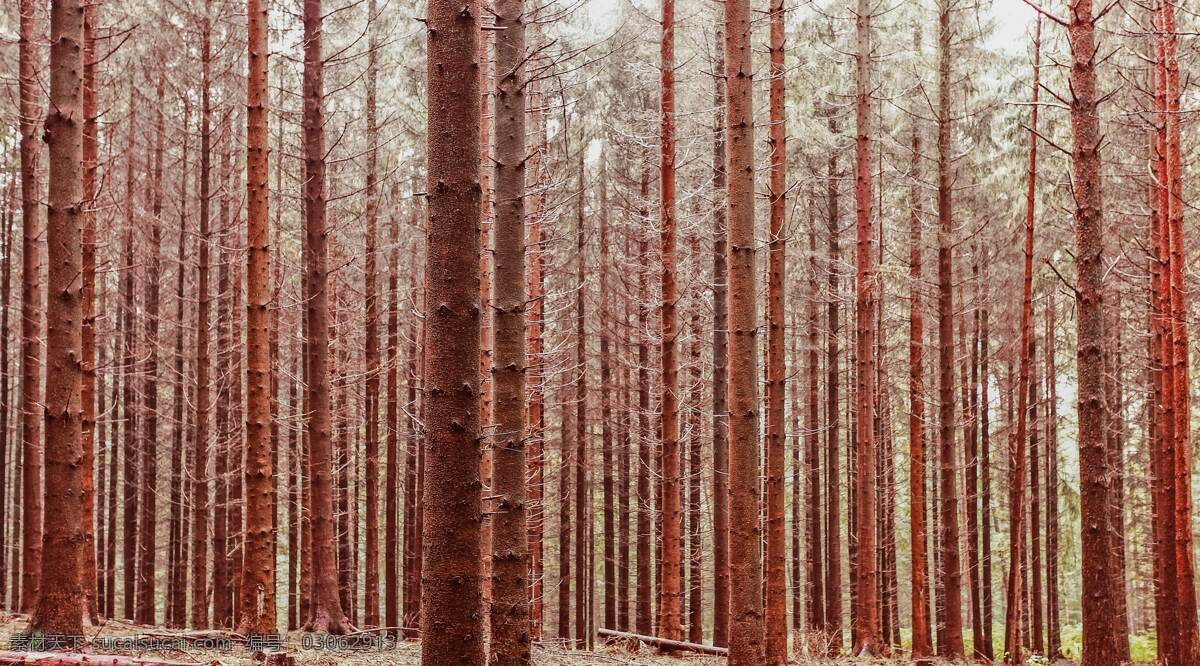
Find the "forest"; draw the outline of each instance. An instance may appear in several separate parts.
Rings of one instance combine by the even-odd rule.
[[[1200,666],[1189,331],[1197,252],[1186,247],[1194,196],[1197,7],[1163,0],[4,0],[0,27],[0,666],[247,664],[593,665],[597,664],[968,663]]]

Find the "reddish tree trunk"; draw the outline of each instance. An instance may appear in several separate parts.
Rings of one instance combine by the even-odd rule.
[[[399,285],[399,228],[398,213],[391,211],[389,223],[388,289],[389,297],[387,320],[387,335],[386,416],[384,526],[385,557],[384,570],[384,607],[383,622],[385,627],[398,627],[403,620],[401,614],[401,586],[407,600],[409,589],[400,569],[401,547],[400,522],[400,406],[399,391],[400,340],[399,317],[400,304]],[[404,518],[404,546],[410,546],[411,519],[406,500]],[[408,479],[406,468],[405,485],[406,499],[414,497],[411,491],[415,479]],[[406,548],[403,574],[407,575],[411,567],[411,559]],[[415,478],[415,461],[410,458],[410,467]]]
[[[36,72],[40,58],[35,50],[35,4],[33,0],[21,0],[19,8],[19,112],[22,214],[22,303],[21,348],[21,523],[22,529],[21,574],[19,602],[13,605],[24,612],[32,612],[37,604],[42,564],[42,525],[43,509],[42,478],[43,462],[41,427],[44,412],[41,382],[40,336],[42,304],[41,300],[39,208],[42,197],[38,180],[39,147],[36,133],[40,118],[39,104],[40,90]]]
[[[95,449],[96,389],[95,310],[96,216],[95,207],[98,141],[95,36],[99,7],[98,3],[89,3],[84,8],[83,43],[83,130],[82,157],[83,163],[82,274],[81,368],[83,373],[81,390],[83,459],[81,469],[84,543],[81,550],[81,581],[85,598],[85,614],[93,624],[98,622],[97,595],[97,567],[95,525]],[[0,429],[7,438],[6,424]],[[7,398],[7,389],[1,393]],[[7,324],[2,330],[7,334]],[[0,502],[4,494],[0,490]],[[4,292],[7,299],[7,287]]]
[[[135,262],[133,244],[133,230],[138,226],[134,210],[134,170],[133,161],[136,150],[133,130],[137,125],[137,106],[131,77],[129,101],[131,114],[127,138],[126,184],[124,206],[126,226],[123,235],[120,267],[122,334],[122,413],[124,418],[123,431],[123,483],[122,494],[123,514],[122,545],[123,593],[123,617],[127,620],[134,620],[136,608],[137,552],[137,525],[139,501],[137,432],[139,424],[137,406],[139,401],[134,390],[134,374],[137,362],[137,350],[136,307],[134,291]]]
[[[662,376],[660,425],[662,498],[660,508],[662,524],[657,624],[659,633],[669,640],[682,640],[682,567],[681,544],[682,529],[677,358],[676,216],[675,73],[675,36],[674,0],[663,0],[661,21],[663,33],[660,48],[661,98],[660,158],[661,290],[661,340],[660,359]]]
[[[944,590],[945,644],[939,643],[939,655],[953,659],[963,657],[963,644],[961,602],[961,570],[959,550],[958,499],[955,469],[954,370],[953,227],[952,199],[953,183],[951,134],[952,126],[950,94],[950,76],[951,10],[948,2],[942,2],[939,13],[938,193],[938,213],[939,223],[938,246],[939,444],[941,474],[940,479],[941,579]]]
[[[527,528],[530,560],[530,630],[532,639],[540,640],[542,636],[544,603],[543,542],[545,511],[545,386],[544,327],[545,305],[542,217],[545,211],[545,195],[542,187],[545,183],[546,128],[544,110],[540,109],[542,97],[537,95],[538,103],[533,104],[534,132],[538,144],[529,164],[536,190],[532,211],[528,218],[526,249],[528,312],[526,319],[526,371],[528,394],[526,425],[527,446],[528,512]],[[540,32],[535,26],[534,43],[540,45]],[[538,81],[529,81],[535,96],[538,89]]]
[[[526,470],[526,373],[525,322],[526,295],[525,166],[526,150],[523,0],[497,0],[495,4],[497,32],[495,47],[498,75],[495,79],[496,138],[495,163],[496,210],[494,228],[492,337],[492,402],[495,420],[492,453],[492,494],[499,498],[493,503],[490,629],[492,660],[498,663],[525,664],[531,661],[531,635],[529,623],[529,549],[527,529]]]
[[[923,205],[920,186],[921,172],[921,138],[914,119],[911,136],[912,160],[911,166],[909,267],[910,271],[909,382],[909,457],[910,529],[912,570],[911,579],[912,655],[914,659],[932,656],[932,640],[930,628],[929,573],[926,520],[927,510],[926,492],[925,403],[924,317],[921,302],[920,292],[924,284],[922,260],[923,249],[922,228]]]
[[[245,635],[274,634],[277,630],[274,551],[272,510],[274,463],[272,452],[269,330],[270,272],[270,229],[268,219],[268,177],[267,8],[264,0],[247,0],[247,21],[249,73],[247,87],[247,224],[246,323],[247,371],[246,438],[244,448],[244,479],[246,493],[244,557],[241,572],[239,633]]]
[[[365,289],[365,345],[366,379],[364,413],[365,423],[365,586],[363,623],[369,626],[377,626],[379,622],[379,497],[379,390],[380,386],[379,313],[379,297],[377,285],[378,187],[377,183],[378,153],[377,89],[379,37],[375,22],[378,13],[376,0],[368,2],[368,63],[366,101],[367,139],[369,144],[366,180],[366,249],[364,285]],[[386,478],[391,482],[395,477],[390,475]]]
[[[196,370],[194,433],[193,437],[195,449],[193,464],[191,534],[192,566],[190,624],[197,628],[208,626],[207,576],[208,564],[208,520],[211,509],[208,473],[209,351],[208,339],[209,315],[209,232],[211,149],[211,92],[210,88],[211,26],[208,18],[211,0],[205,0],[205,10],[201,28],[201,106],[198,258],[195,360]]]
[[[714,582],[714,625],[713,640],[715,646],[728,645],[730,581],[729,563],[728,430],[727,397],[727,251],[725,206],[719,203],[713,209],[712,299],[713,303],[712,373],[712,411],[713,482],[712,499]],[[712,189],[717,197],[724,197],[726,188],[725,83],[719,76],[714,76],[714,129]],[[725,67],[723,47],[717,46],[713,72],[723,74]],[[719,45],[724,41],[724,25],[718,22],[715,42]]]
[[[1055,315],[1056,309],[1054,292],[1049,292],[1046,298],[1046,348],[1045,357],[1048,393],[1047,400],[1047,461],[1046,476],[1047,526],[1046,577],[1047,601],[1047,657],[1054,659],[1061,655],[1060,615],[1058,581],[1058,472],[1057,423],[1057,387],[1055,341],[1056,330]]]
[[[422,664],[482,664],[484,660],[480,557],[480,505],[479,306],[480,125],[479,78],[473,55],[478,51],[480,4],[474,0],[466,5],[436,0],[428,6],[428,204],[429,246],[426,255],[427,299],[436,306],[428,309],[425,363],[426,482],[423,487],[423,576],[421,599]]]
[[[980,405],[981,507],[981,546],[982,612],[984,641],[981,649],[984,658],[991,661],[994,657],[992,625],[993,617],[991,517],[990,424],[989,407],[990,403],[989,376],[989,309],[986,301],[981,304],[980,361]],[[983,264],[983,285],[990,285],[986,260]]]
[[[856,419],[856,455],[854,499],[856,605],[853,613],[855,654],[877,654],[881,649],[881,643],[877,597],[875,454],[874,411],[876,407],[874,340],[874,319],[876,283],[874,256],[871,248],[873,237],[870,126],[871,63],[870,10],[867,0],[858,0],[856,19],[857,68],[855,197],[856,201],[856,376],[855,397]]]
[[[188,205],[190,105],[184,102],[184,113],[179,206],[180,216],[176,263],[176,332],[174,352],[174,379],[172,391],[173,448],[171,454],[170,560],[168,568],[167,625],[171,627],[183,627],[186,622],[186,555],[184,503],[185,492],[184,459],[186,425],[184,407],[188,400],[184,359],[185,317],[184,304],[188,227]],[[189,478],[194,474],[189,454]]]
[[[637,328],[639,332],[637,353],[638,413],[638,460],[637,491],[638,506],[637,529],[637,562],[636,627],[638,634],[652,634],[652,600],[651,545],[654,540],[651,497],[651,483],[653,443],[649,422],[650,403],[649,386],[649,342],[647,333],[649,322],[649,293],[646,266],[649,260],[648,240],[642,233],[638,241],[638,279],[637,292],[638,312]],[[643,207],[639,212],[639,219],[648,220],[647,209],[649,176],[647,164],[644,160],[640,181],[639,199]]]
[[[601,405],[601,441],[602,464],[601,477],[603,502],[602,523],[604,546],[603,568],[604,578],[604,627],[614,629],[617,625],[617,552],[614,497],[615,487],[614,469],[612,393],[619,391],[619,387],[613,385],[612,371],[611,332],[608,322],[612,315],[609,297],[609,248],[610,238],[607,193],[607,164],[602,155],[600,180],[599,241],[600,264],[599,269],[600,308],[599,325]]]
[[[1040,84],[1040,44],[1041,22],[1039,17],[1035,33],[1028,177],[1026,201],[1023,288],[1020,338],[1017,419],[1015,438],[1011,438],[1009,469],[1009,507],[1024,507],[1025,461],[1024,443],[1026,439],[1027,426],[1032,305],[1032,287],[1034,224],[1037,169],[1037,143],[1038,103]],[[1025,531],[1024,524],[1025,510],[1010,510],[1010,542],[1009,557],[1010,565],[1006,589],[1006,626],[1005,650],[1011,663],[1018,663],[1022,660],[1021,651],[1025,641],[1021,635],[1021,617],[1025,595],[1020,566],[1014,566],[1024,549],[1022,541]]]
[[[1068,32],[1072,61],[1070,73],[1073,183],[1077,279],[1077,357],[1079,401],[1079,436],[1080,472],[1081,545],[1083,581],[1082,617],[1084,630],[1082,661],[1100,666],[1120,663],[1123,655],[1128,655],[1128,630],[1118,624],[1116,595],[1124,593],[1124,583],[1117,568],[1113,514],[1124,508],[1114,505],[1105,433],[1106,419],[1103,396],[1103,370],[1102,357],[1104,334],[1102,283],[1103,212],[1101,190],[1100,131],[1095,67],[1096,63],[1095,24],[1091,0],[1071,0]]]
[[[783,664],[787,662],[786,547],[784,496],[785,450],[784,414],[786,371],[784,344],[785,327],[784,282],[786,255],[785,217],[787,180],[784,60],[784,0],[772,0],[770,7],[770,95],[769,105],[770,129],[768,144],[771,151],[769,185],[770,197],[768,255],[766,385],[766,523],[765,656],[768,664]]]
[[[806,403],[804,433],[805,449],[804,453],[806,517],[806,589],[807,629],[817,642],[811,648],[819,644],[830,620],[826,615],[826,595],[831,592],[825,589],[823,525],[820,450],[820,434],[821,426],[818,401],[819,375],[820,318],[818,307],[820,285],[818,281],[819,269],[816,228],[814,220],[810,227],[807,321],[808,329],[806,356]]]
[[[311,487],[310,515],[312,539],[306,547],[311,549],[313,579],[311,585],[310,606],[304,629],[339,634],[349,630],[349,623],[342,607],[338,592],[334,526],[334,500],[331,480],[332,464],[329,366],[329,304],[326,223],[323,59],[321,43],[323,13],[321,0],[304,0],[304,91],[303,116],[305,165],[304,206],[307,252],[305,265],[307,336],[307,387],[308,481]]]
[[[150,218],[147,225],[149,240],[144,297],[145,320],[143,334],[146,346],[142,394],[144,414],[141,450],[140,484],[137,583],[137,604],[136,619],[143,624],[154,624],[156,579],[155,572],[157,544],[156,531],[157,498],[158,380],[158,329],[160,296],[159,281],[153,277],[161,274],[161,237],[163,130],[164,115],[162,109],[165,80],[160,73],[156,89],[155,130],[152,171],[149,188],[151,203]]]
[[[592,635],[588,628],[588,617],[591,606],[590,601],[592,564],[594,560],[590,551],[592,541],[590,532],[591,520],[590,510],[591,496],[588,474],[589,466],[587,415],[588,386],[587,381],[587,359],[585,279],[587,269],[585,241],[585,171],[582,150],[579,155],[576,233],[575,341],[575,362],[579,373],[575,382],[575,451],[573,468],[575,473],[574,494],[575,523],[578,533],[575,554],[575,646],[589,650]]]
[[[37,604],[28,630],[65,637],[67,641],[81,640],[85,597],[80,581],[79,545],[83,540],[80,460],[82,456],[80,395],[82,372],[79,356],[81,340],[82,299],[80,273],[82,267],[81,226],[83,165],[82,50],[84,11],[80,0],[58,0],[51,5],[50,30],[50,103],[45,125],[49,156],[47,225],[46,388],[44,414],[45,440],[45,512],[53,519],[46,521],[42,534],[41,582],[37,592]]]
[[[839,461],[840,421],[839,315],[840,309],[840,280],[839,275],[841,256],[839,243],[840,221],[838,180],[840,176],[837,154],[832,154],[827,161],[827,178],[828,286],[828,322],[826,348],[826,418],[828,423],[825,453],[826,484],[825,541],[826,576],[825,581],[825,629],[828,634],[829,651],[835,656],[842,648],[843,634],[841,554]],[[838,134],[838,124],[830,107],[829,129],[832,134]]]
[[[732,664],[764,664],[761,535],[759,527],[759,476],[761,469],[758,450],[757,331],[757,279],[755,273],[753,135],[752,121],[750,15],[748,0],[730,0],[725,3],[725,67],[727,99],[728,183],[728,311],[731,336],[728,363],[729,401],[730,578],[731,582],[729,659]]]

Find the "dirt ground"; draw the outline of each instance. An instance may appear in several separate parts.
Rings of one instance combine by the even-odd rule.
[[[89,643],[81,650],[86,653],[123,655],[215,666],[247,666],[259,663],[252,652],[240,644],[220,645],[202,645],[195,634],[111,620],[100,626],[91,627],[85,631]],[[637,653],[615,646],[598,646],[597,651],[588,652],[563,649],[553,645],[537,645],[534,662],[539,666],[716,666],[724,663],[724,658],[715,657],[656,655],[644,648]],[[299,665],[415,665],[420,663],[419,644],[400,641],[391,646],[357,650],[315,647],[311,634],[305,641],[305,635],[299,632],[286,634],[286,651],[295,657]],[[0,650],[12,649],[12,639],[24,630],[28,622],[27,616],[0,613]],[[155,641],[154,649],[134,649],[126,644],[134,636]],[[221,643],[214,635],[208,642]]]

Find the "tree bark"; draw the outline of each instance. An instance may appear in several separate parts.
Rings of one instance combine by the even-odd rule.
[[[910,238],[909,251],[910,296],[909,341],[909,452],[910,531],[912,570],[911,579],[912,655],[914,659],[926,658],[932,655],[932,640],[930,628],[929,575],[926,518],[927,513],[925,460],[925,398],[924,319],[920,293],[924,283],[922,260],[923,248],[922,232],[921,155],[921,137],[914,119],[911,134]]]
[[[770,128],[768,144],[770,150],[768,255],[766,385],[766,525],[765,656],[768,664],[786,664],[788,657],[788,631],[786,597],[786,547],[784,496],[785,453],[784,408],[786,387],[784,278],[786,270],[786,233],[784,229],[787,182],[787,156],[785,102],[784,0],[770,0],[770,81],[769,108]]]
[[[712,296],[713,307],[712,368],[712,411],[713,482],[712,499],[714,582],[714,618],[713,641],[716,646],[728,646],[729,636],[730,578],[729,561],[729,515],[728,472],[729,468],[727,378],[728,335],[726,207],[719,200],[726,195],[726,127],[725,122],[726,86],[720,75],[724,74],[724,26],[719,21],[717,26],[714,71],[720,74],[714,77],[713,160],[712,190],[719,201],[713,211]]]
[[[843,628],[840,519],[839,454],[840,430],[840,379],[839,344],[840,326],[839,319],[841,291],[839,274],[841,257],[839,242],[840,221],[838,179],[841,175],[838,166],[838,157],[836,153],[828,157],[827,161],[828,269],[828,322],[826,352],[826,417],[828,424],[825,454],[826,484],[826,514],[825,551],[826,567],[825,590],[825,614],[830,654],[835,655],[842,650]],[[838,134],[838,123],[830,106],[829,131],[833,134]]]
[[[322,41],[322,0],[305,0],[303,8],[304,38],[304,91],[303,116],[305,168],[304,211],[308,255],[305,264],[306,312],[308,331],[306,357],[308,365],[307,428],[309,441],[308,474],[311,487],[311,544],[313,577],[309,613],[304,629],[335,634],[345,633],[351,628],[341,604],[338,591],[334,527],[334,500],[331,479],[332,456],[329,369],[329,304],[325,207],[325,126]]]
[[[209,317],[209,235],[211,148],[211,25],[209,17],[212,0],[205,0],[201,31],[201,102],[198,260],[195,359],[196,370],[194,432],[193,436],[195,449],[192,486],[191,547],[192,553],[190,625],[194,628],[208,627],[207,571],[208,567],[208,520],[211,509],[208,473],[209,351],[208,339]]]
[[[479,334],[480,318],[479,267],[480,165],[479,86],[477,57],[480,19],[479,2],[472,0],[466,5],[436,0],[427,7],[428,156],[427,185],[429,240],[426,263],[428,309],[425,354],[425,422],[427,430],[425,465],[421,611],[422,663],[429,665],[451,663],[468,665],[484,663],[480,555],[480,493]]]
[[[681,543],[682,529],[677,358],[676,224],[675,49],[675,0],[663,0],[661,22],[663,31],[660,46],[660,180],[659,191],[661,279],[660,344],[661,382],[661,415],[660,422],[662,501],[660,508],[662,524],[657,624],[659,634],[670,640],[682,640],[682,568]]]
[[[247,0],[247,21],[249,73],[247,87],[247,225],[246,322],[247,372],[246,435],[244,453],[244,478],[246,497],[244,544],[240,593],[240,619],[237,632],[247,636],[276,634],[277,628],[272,507],[274,468],[272,452],[269,329],[270,273],[270,238],[268,190],[268,91],[267,8],[264,0]]]
[[[42,406],[40,336],[42,309],[40,271],[39,215],[41,192],[38,177],[40,151],[36,135],[41,116],[38,105],[39,87],[36,71],[40,59],[35,50],[35,3],[31,0],[22,0],[19,9],[19,114],[22,205],[22,284],[21,369],[22,440],[21,457],[21,522],[22,526],[21,581],[18,609],[32,613],[38,600],[38,591],[41,573],[43,500],[42,485],[43,455],[41,441]]]
[[[855,396],[856,418],[856,456],[854,497],[856,606],[854,612],[854,654],[879,654],[881,645],[877,594],[875,452],[874,414],[876,407],[874,340],[874,315],[877,286],[872,246],[873,228],[870,128],[871,65],[870,8],[867,0],[858,0],[856,16],[856,145],[855,188],[856,210],[856,377]]]
[[[1091,0],[1071,0],[1067,32],[1072,56],[1070,79],[1071,126],[1074,143],[1071,154],[1076,244],[1077,290],[1077,358],[1079,393],[1079,437],[1080,473],[1081,546],[1084,595],[1082,602],[1083,638],[1082,661],[1099,666],[1120,663],[1122,654],[1128,654],[1128,631],[1117,623],[1115,595],[1124,593],[1124,583],[1117,570],[1112,514],[1123,509],[1112,504],[1111,474],[1107,464],[1106,423],[1103,395],[1102,355],[1104,336],[1102,285],[1103,214],[1101,188],[1100,134],[1095,63],[1096,58],[1095,25]]]
[[[83,131],[82,156],[83,164],[82,273],[81,365],[83,373],[81,386],[83,459],[81,468],[84,542],[81,552],[81,581],[85,598],[85,615],[92,624],[99,621],[97,602],[96,511],[95,472],[96,368],[95,329],[96,191],[97,156],[99,139],[98,133],[97,112],[95,34],[99,10],[99,3],[89,3],[84,8],[83,43]],[[0,429],[7,438],[6,423]],[[7,389],[1,393],[7,398]],[[5,374],[7,378],[7,365],[5,361]],[[4,495],[0,489],[0,502]]]
[[[366,249],[364,285],[365,289],[365,348],[366,378],[364,411],[365,425],[365,586],[363,623],[368,626],[377,626],[380,620],[379,611],[379,397],[380,380],[379,309],[377,250],[379,198],[377,181],[378,149],[377,91],[379,38],[376,23],[378,12],[376,0],[368,2],[368,62],[366,100],[366,112],[368,149],[366,183]],[[395,507],[393,490],[392,518]],[[386,480],[391,483],[394,477],[389,475]]]
[[[497,74],[495,78],[495,167],[496,209],[495,214],[492,295],[492,402],[495,424],[492,451],[492,494],[498,498],[493,504],[491,594],[491,659],[498,664],[531,664],[531,640],[529,606],[529,547],[527,529],[526,470],[526,375],[528,363],[525,343],[526,275],[525,183],[526,131],[524,0],[495,0],[497,32],[495,46]]]
[[[757,279],[755,273],[753,134],[750,17],[748,0],[728,0],[725,4],[725,67],[727,100],[728,182],[728,311],[731,336],[728,363],[729,385],[729,413],[730,579],[739,583],[731,586],[729,660],[732,665],[764,664],[761,536],[759,526],[759,499],[758,480],[761,470],[758,450],[757,331]]]
[[[82,381],[81,358],[82,285],[79,279],[82,261],[81,230],[83,202],[83,112],[82,51],[84,10],[79,0],[56,0],[50,7],[50,104],[44,125],[49,150],[47,212],[46,389],[44,415],[45,441],[45,512],[51,517],[42,530],[41,574],[36,608],[29,625],[29,632],[61,636],[69,642],[81,640],[85,599],[80,580],[79,545],[84,539],[81,488],[81,460],[83,456],[80,393]]]

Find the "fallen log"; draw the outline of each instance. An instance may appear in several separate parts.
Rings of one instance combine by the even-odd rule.
[[[727,648],[674,640],[651,636],[600,628],[596,631],[600,638],[627,640],[635,640],[653,647],[669,650],[675,650],[719,656],[727,656],[728,652]]]
[[[184,662],[169,661],[128,656],[70,653],[0,651],[0,666],[195,666]]]

